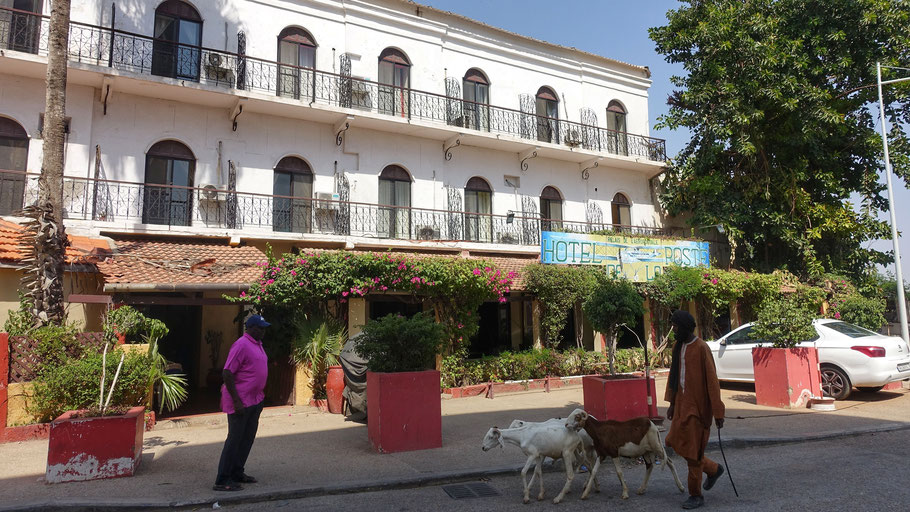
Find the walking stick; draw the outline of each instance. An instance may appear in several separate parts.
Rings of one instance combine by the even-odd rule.
[[[735,484],[733,481],[732,476],[729,465],[726,459],[721,438],[721,429],[719,428],[717,429],[718,435],[718,441],[724,464],[727,470],[727,473],[734,491],[736,497],[740,497],[736,489]]]

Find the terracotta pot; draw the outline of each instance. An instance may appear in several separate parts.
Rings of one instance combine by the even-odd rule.
[[[78,411],[68,411],[53,421],[50,427],[46,476],[46,482],[52,483],[132,476],[139,464],[142,450],[145,419],[145,407],[133,407],[126,414],[119,416],[91,417],[78,417]]]
[[[342,366],[337,365],[335,366],[330,366],[328,370],[326,384],[326,390],[329,412],[335,414],[341,414],[343,409],[344,376]]]

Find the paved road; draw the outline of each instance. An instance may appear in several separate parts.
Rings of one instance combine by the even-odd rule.
[[[848,510],[853,511],[905,511],[910,509],[910,481],[906,477],[907,464],[910,459],[910,432],[902,431],[828,441],[745,449],[727,449],[727,457],[741,497],[736,498],[726,476],[712,491],[706,493],[707,505],[703,510],[720,511],[724,510],[811,511]],[[365,512],[392,511],[517,511],[556,510],[550,501],[558,492],[563,483],[561,473],[546,472],[544,476],[547,500],[522,505],[520,476],[495,477],[487,482],[500,496],[455,500],[445,494],[443,486],[318,497],[304,499],[226,506],[221,509],[232,512],[261,510],[286,511],[291,510]],[[559,508],[584,511],[611,509],[630,511],[677,510],[685,497],[676,490],[669,472],[655,469],[647,492],[643,497],[634,494],[644,474],[644,467],[628,463],[624,472],[632,494],[626,502],[619,498],[619,484],[611,465],[604,466],[598,478],[602,489],[601,494],[593,494],[585,501],[579,501],[583,478],[576,478],[571,491]],[[685,486],[685,462],[677,458],[677,468]],[[720,460],[720,452],[710,452],[710,457]]]

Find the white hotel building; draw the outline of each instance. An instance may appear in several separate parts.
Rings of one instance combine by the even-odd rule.
[[[648,68],[515,34],[457,15],[403,0],[114,0],[75,0],[72,5],[66,114],[69,119],[65,159],[66,224],[69,233],[106,238],[115,254],[139,239],[172,246],[199,244],[224,247],[333,248],[442,253],[532,261],[539,255],[540,232],[551,228],[584,232],[614,229],[644,234],[663,231],[649,181],[665,166],[665,141],[649,137],[648,90],[651,83]],[[42,155],[41,118],[44,106],[49,0],[0,0],[0,213],[8,218],[36,195]],[[84,290],[72,301],[93,303],[103,293],[117,300],[199,312],[178,322],[195,322],[197,342],[216,321],[204,309],[226,308],[219,298],[243,283],[147,282],[102,271],[95,290]],[[514,344],[524,345],[531,320],[520,300],[494,314]]]

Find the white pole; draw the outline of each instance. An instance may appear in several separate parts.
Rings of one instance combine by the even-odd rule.
[[[898,233],[894,203],[887,137],[886,119],[883,99],[880,62],[877,62],[877,82],[879,101],[882,137],[884,152],[885,170],[890,216],[896,279],[897,283],[897,302],[901,332],[901,336],[905,342],[910,343],[910,334],[908,334],[908,322],[901,265]]]

